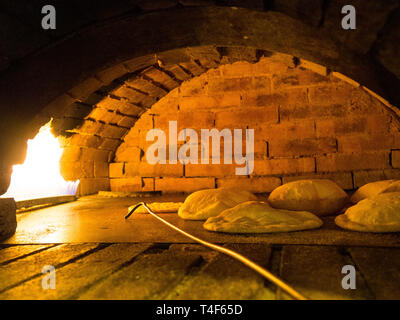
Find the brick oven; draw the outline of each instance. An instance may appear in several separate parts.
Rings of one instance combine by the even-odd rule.
[[[247,190],[262,198],[284,183],[304,179],[330,179],[350,195],[357,189],[370,182],[400,178],[400,128],[399,1],[353,1],[358,15],[357,30],[344,30],[339,26],[345,1],[207,1],[100,1],[97,7],[76,1],[75,10],[57,3],[57,29],[40,30],[40,2],[21,1],[4,4],[4,24],[9,33],[0,47],[0,195],[8,190],[13,165],[24,162],[28,139],[32,139],[43,125],[51,121],[51,130],[63,149],[60,161],[60,173],[66,181],[79,181],[75,202],[15,214],[19,204],[9,198],[0,198],[0,286],[0,299],[283,299],[287,295],[241,265],[220,254],[209,251],[167,228],[150,216],[137,214],[132,220],[123,221],[128,207],[140,201],[183,201],[187,195],[198,190],[226,187]],[[323,217],[324,226],[317,230],[265,235],[232,235],[208,233],[196,221],[182,221],[174,214],[164,214],[167,220],[189,232],[242,253],[283,279],[310,298],[321,299],[399,299],[399,233],[381,234],[344,231],[334,225],[333,217]],[[149,162],[149,150],[155,141],[145,138],[155,128],[165,133],[165,140],[157,155],[164,154],[167,160],[154,164]],[[53,265],[58,275],[57,290],[42,291],[38,289],[44,265]],[[201,139],[202,130],[227,130],[228,137],[214,150]],[[342,290],[343,265],[355,265],[358,290]],[[38,268],[21,277],[18,271],[27,263],[34,263]],[[254,146],[248,151],[249,142],[246,129],[254,129]],[[178,158],[189,153],[196,161],[183,164]],[[235,149],[234,129],[242,134],[239,147]],[[189,132],[198,137],[185,149]],[[228,141],[232,153],[230,159],[224,158]],[[250,160],[239,163],[238,158],[251,154]],[[82,274],[74,273],[81,266]]]

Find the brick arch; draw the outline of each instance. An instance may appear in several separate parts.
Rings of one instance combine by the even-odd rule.
[[[1,125],[2,134],[13,137],[2,143],[2,150],[5,155],[2,160],[2,176],[9,176],[7,171],[11,164],[23,161],[25,141],[51,116],[60,119],[71,111],[73,116],[69,118],[68,123],[55,123],[55,128],[58,133],[68,132],[82,125],[82,119],[75,117],[75,111],[84,115],[89,111],[87,106],[97,102],[96,91],[102,87],[107,87],[109,81],[122,77],[127,73],[123,69],[128,65],[128,72],[133,73],[146,66],[162,67],[163,62],[155,53],[164,52],[170,49],[206,45],[222,48],[221,56],[229,56],[223,51],[232,46],[239,46],[258,49],[249,49],[250,54],[268,51],[280,51],[315,62],[347,75],[396,103],[397,97],[383,91],[380,79],[392,79],[383,71],[377,68],[368,57],[362,59],[333,40],[324,31],[279,13],[270,11],[262,12],[237,8],[219,8],[215,7],[187,8],[180,7],[172,11],[157,11],[145,12],[139,16],[125,16],[94,27],[90,27],[34,55],[28,57],[14,68],[6,70],[0,79],[0,98],[3,115]],[[117,129],[111,126],[98,130],[107,132],[107,138],[111,139]],[[49,105],[57,106],[54,113],[49,112]],[[172,58],[182,61],[182,56],[172,54]],[[77,101],[74,109],[67,106]],[[122,69],[121,62],[125,62]]]
[[[273,54],[253,63],[240,61],[210,70],[197,77],[185,82],[165,96],[144,113],[124,137],[109,168],[110,185],[111,191],[124,192],[151,191],[174,192],[192,192],[200,189],[219,187],[241,187],[254,192],[269,192],[284,183],[303,178],[318,178],[331,179],[346,190],[357,188],[369,182],[386,179],[398,179],[400,175],[398,156],[400,132],[400,119],[398,110],[371,91],[348,77],[306,60],[298,59],[282,54]],[[200,140],[200,129],[240,129],[250,128],[255,129],[254,170],[246,176],[236,176],[235,171],[237,164],[211,164],[194,164],[168,164],[169,142],[169,121],[177,121],[177,132],[188,127],[197,131]],[[154,141],[146,141],[146,134],[153,128],[162,129],[166,135],[167,164],[149,164],[145,153]],[[178,141],[178,149],[186,142]],[[198,150],[205,146],[199,142]]]
[[[257,62],[261,56],[274,55],[269,52],[252,48],[203,46],[181,49],[176,49],[127,61],[112,68],[83,82],[49,104],[35,120],[52,118],[52,129],[56,136],[61,136],[65,148],[61,161],[61,170],[64,177],[69,180],[81,179],[81,194],[91,193],[100,188],[107,188],[108,182],[108,163],[113,160],[115,152],[125,136],[134,125],[138,119],[163,97],[187,82],[214,68],[237,61]],[[284,56],[290,64],[293,60],[293,56]],[[108,78],[103,78],[106,73]]]

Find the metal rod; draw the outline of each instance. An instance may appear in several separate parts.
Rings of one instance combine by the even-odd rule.
[[[298,300],[308,300],[306,298],[279,278],[275,276],[271,273],[257,264],[247,258],[236,252],[218,245],[205,241],[190,234],[184,231],[165,220],[160,217],[156,214],[149,208],[145,202],[140,202],[130,210],[130,211],[125,217],[127,220],[137,208],[143,205],[150,214],[162,222],[180,233],[201,244],[207,247],[232,257],[238,260],[252,269],[276,285],[287,293],[294,298]]]

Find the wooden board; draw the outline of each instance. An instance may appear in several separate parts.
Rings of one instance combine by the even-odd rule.
[[[347,256],[336,247],[320,246],[285,246],[282,251],[280,273],[281,278],[292,286],[301,293],[308,298],[320,300],[329,299],[372,299],[373,297],[361,275],[357,274],[358,285],[356,290],[344,290],[341,284],[344,276],[341,272],[343,265],[354,264]],[[278,292],[278,299],[288,299],[289,297],[279,289]]]
[[[400,299],[400,250],[396,250],[385,248],[350,248],[349,251],[354,261],[367,281],[369,286],[373,292],[376,299]]]
[[[44,275],[35,278],[0,294],[0,299],[72,299],[76,297],[89,286],[105,278],[136,257],[150,246],[145,244],[114,244],[94,252],[62,267],[55,270],[56,280],[56,289],[50,289],[44,290],[42,286],[42,280]]]
[[[14,245],[10,246],[6,246],[0,247],[0,264],[10,263],[12,261],[16,260],[16,259],[24,257],[31,254],[37,253],[48,248],[52,247],[53,245]]]
[[[98,244],[81,244],[77,245],[65,244],[63,245],[59,245],[15,261],[5,265],[0,265],[0,294],[7,290],[33,278],[42,275],[42,270],[44,266],[51,265],[57,268],[77,257],[81,255],[86,254],[90,251],[98,247]]]
[[[219,253],[196,274],[192,275],[182,286],[168,295],[167,299],[182,299],[186,300],[197,299],[205,300],[208,299],[212,300],[223,299],[275,299],[275,293],[264,286],[265,280],[255,272],[232,258],[221,253]],[[260,265],[264,267],[268,266],[271,250],[269,247],[261,244],[231,244],[225,246],[238,252]]]
[[[162,250],[161,252],[147,253],[140,256],[136,261],[115,273],[103,281],[95,285],[79,296],[79,299],[160,299],[170,290],[176,286],[186,275],[192,267],[201,262],[202,257],[198,254],[182,253],[176,251]]]
[[[19,245],[0,249],[0,253],[8,252],[9,260],[5,259],[0,266],[0,299],[223,299],[289,299],[290,297],[253,271],[229,257],[197,244],[108,244],[95,243],[91,244],[67,244],[52,246]],[[374,248],[322,246],[278,246],[270,247],[264,244],[248,244],[226,244],[226,246],[246,256],[271,271],[308,298],[315,299],[400,299],[400,248]],[[344,265],[354,265],[356,269],[357,290],[344,290],[341,285],[344,275],[340,272]],[[43,277],[42,267],[49,264],[56,268],[56,290],[44,290],[42,286]]]

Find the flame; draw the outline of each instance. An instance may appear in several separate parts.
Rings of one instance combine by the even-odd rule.
[[[65,181],[60,173],[60,159],[63,151],[58,140],[51,132],[51,121],[39,129],[39,133],[32,140],[28,140],[27,155],[25,161],[22,165],[14,165],[9,189],[2,197],[12,197],[17,201],[31,199],[64,195],[75,195],[80,180],[74,181]]]

